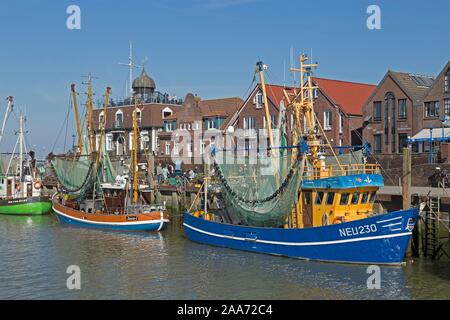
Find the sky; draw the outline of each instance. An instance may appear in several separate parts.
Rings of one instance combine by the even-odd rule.
[[[106,87],[111,85],[114,99],[125,96],[128,69],[118,63],[128,61],[129,41],[133,42],[135,59],[138,64],[147,58],[146,70],[156,82],[157,90],[182,97],[191,92],[205,99],[235,96],[245,98],[252,80],[255,63],[262,59],[269,67],[268,82],[291,85],[292,78],[288,70],[290,66],[290,48],[293,47],[296,60],[301,52],[312,54],[313,60],[319,63],[315,76],[377,84],[389,69],[427,75],[437,75],[450,58],[450,2],[446,0],[421,1],[415,0],[348,0],[344,1],[260,0],[134,0],[120,1],[98,0],[1,0],[0,7],[0,109],[3,118],[7,96],[14,95],[16,112],[22,111],[27,114],[28,144],[41,156],[51,151],[59,152],[72,145],[72,135],[75,131],[73,118],[66,130],[65,122],[69,106],[70,84],[75,83],[80,93],[86,92],[83,75],[93,74],[96,99],[101,99]],[[78,5],[81,11],[81,30],[69,30],[65,24],[69,16],[66,12],[69,5]],[[381,10],[381,30],[368,30],[366,22],[369,15],[366,11],[370,5],[378,5]],[[11,151],[15,141],[13,131],[18,122],[12,117],[0,147],[1,152]],[[84,102],[86,95],[80,94],[80,100]],[[136,69],[135,76],[141,71]]]

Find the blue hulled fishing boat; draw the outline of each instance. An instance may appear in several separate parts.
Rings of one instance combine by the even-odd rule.
[[[312,78],[312,70],[317,64],[306,64],[308,57],[303,54],[300,59],[300,80],[300,88],[285,88],[284,95],[289,104],[285,109],[292,112],[294,123],[292,135],[292,147],[274,144],[274,136],[279,138],[285,136],[281,119],[286,115],[281,115],[277,133],[272,131],[264,77],[265,66],[259,61],[256,70],[260,76],[264,102],[268,135],[270,146],[263,155],[260,148],[257,155],[252,159],[237,155],[237,163],[230,164],[229,157],[225,158],[220,151],[214,155],[213,175],[206,179],[201,191],[189,210],[184,215],[184,230],[187,237],[194,242],[235,249],[319,261],[365,264],[380,264],[395,265],[402,264],[420,211],[416,208],[387,213],[375,207],[377,190],[385,184],[378,165],[368,164],[362,150],[352,158],[358,161],[345,162],[345,157],[336,155],[329,143],[319,142],[318,131],[322,129],[314,111],[314,89]],[[331,156],[325,157],[323,151],[325,147],[330,147]],[[327,137],[323,131],[322,137]]]

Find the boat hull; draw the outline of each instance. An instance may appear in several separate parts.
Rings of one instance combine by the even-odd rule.
[[[375,216],[351,222],[322,227],[298,229],[263,228],[233,225],[208,221],[195,217],[188,213],[184,214],[184,230],[186,235],[190,240],[200,243],[241,250],[309,260],[344,263],[398,265],[403,263],[411,235],[419,214],[417,209],[412,209]]]
[[[52,204],[49,198],[43,197],[33,197],[29,198],[14,199],[8,200],[0,200],[0,214],[5,215],[27,216],[34,215],[42,215],[50,213],[52,208]]]
[[[102,229],[128,232],[131,231],[159,231],[165,228],[169,222],[167,214],[163,212],[154,212],[149,214],[145,213],[137,214],[115,215],[92,214],[79,211],[62,205],[53,200],[53,209],[61,223],[79,227]]]

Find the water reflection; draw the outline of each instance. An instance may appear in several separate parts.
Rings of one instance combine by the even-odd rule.
[[[449,265],[420,261],[402,268],[381,267],[381,290],[367,290],[368,267],[310,262],[243,252],[192,243],[183,236],[179,221],[175,221],[162,233],[121,233],[63,226],[53,216],[37,217],[14,217],[0,216],[0,298],[5,299],[183,299],[399,299],[422,298],[450,298],[450,286]],[[70,291],[66,289],[67,269],[71,264],[80,266],[82,274],[82,290]]]

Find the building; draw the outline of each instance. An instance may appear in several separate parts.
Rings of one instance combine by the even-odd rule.
[[[133,81],[133,89],[139,100],[139,105],[137,113],[137,118],[140,128],[140,152],[151,152],[156,153],[159,147],[158,135],[163,129],[164,118],[165,119],[171,116],[182,107],[182,101],[177,99],[169,98],[169,94],[163,94],[157,91],[155,81],[147,75],[146,71],[143,69],[142,74]],[[105,116],[105,126],[106,148],[112,157],[129,155],[132,148],[134,102],[132,98],[128,98],[119,103],[111,102],[106,111],[106,115],[104,115],[103,108],[94,110],[93,117],[96,134],[96,143],[99,144],[100,131],[100,127]]]
[[[375,85],[338,80],[334,80],[321,78],[313,78],[313,85],[319,88],[314,93],[315,103],[314,105],[317,118],[330,144],[335,147],[339,147],[358,146],[362,145],[362,133],[363,115],[362,108],[365,102],[374,91],[376,87]],[[321,138],[322,142],[326,142],[323,136]]]
[[[159,134],[160,142],[160,147],[157,156],[162,160],[167,162],[176,158],[182,159],[185,164],[199,164],[203,163],[203,156],[207,148],[216,137],[221,136],[229,119],[236,111],[241,106],[243,101],[239,98],[234,97],[221,99],[203,100],[189,92],[186,97],[182,106],[170,116],[164,119],[164,130]]]
[[[408,144],[407,140],[418,132],[423,128],[425,119],[431,115],[435,116],[436,109],[430,109],[428,114],[424,112],[424,100],[427,93],[434,84],[434,77],[430,76],[425,76],[408,73],[388,71],[378,85],[373,93],[364,104],[363,111],[364,122],[363,137],[371,146],[372,152],[378,154],[393,154],[402,152],[402,149]]]
[[[361,145],[362,127],[362,106],[375,89],[374,85],[319,78],[313,78],[313,85],[319,87],[314,92],[316,118],[325,135],[318,129],[318,134],[324,145],[327,139],[333,147],[339,147]],[[249,137],[246,142],[246,149],[252,144],[250,130],[254,130],[255,134],[253,139],[260,139],[259,131],[267,128],[263,96],[261,86],[257,85],[241,107],[227,125],[237,129],[243,129]],[[290,94],[294,92],[294,88],[270,84],[266,88],[272,127],[277,129],[279,125],[280,114],[285,110],[287,127],[287,136],[291,137],[294,119],[292,112],[288,107],[288,102],[285,97],[284,91]],[[307,130],[302,123],[302,131]]]
[[[202,136],[204,132],[220,134],[224,124],[236,111],[241,105],[243,101],[239,98],[230,98],[207,100],[202,100],[192,94],[188,94],[185,101],[170,97],[157,91],[155,81],[143,70],[140,76],[133,81],[133,91],[138,100],[137,120],[139,127],[139,152],[141,156],[147,153],[156,156],[157,161],[172,162],[172,156],[179,155],[187,155],[193,158],[202,154],[205,148],[210,142]],[[104,115],[103,108],[95,109],[93,113],[97,147],[99,143],[101,125],[105,116],[105,128],[106,148],[111,157],[123,157],[131,155],[133,135],[134,98],[128,98],[119,103],[111,102]],[[184,149],[181,143],[174,141],[173,133],[188,133],[192,138],[192,142],[187,144]]]

